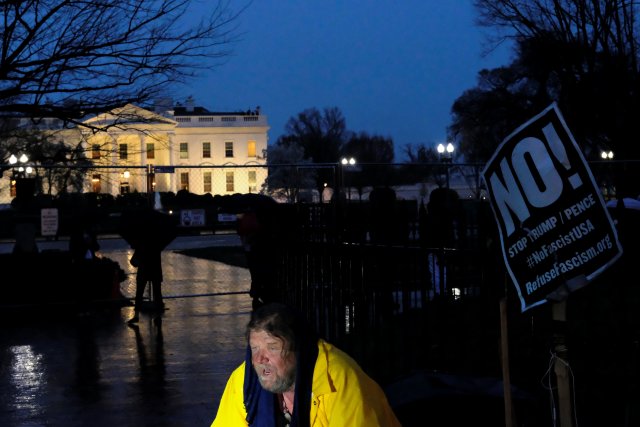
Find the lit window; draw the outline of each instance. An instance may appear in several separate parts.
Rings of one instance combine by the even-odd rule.
[[[128,182],[121,182],[120,185],[120,194],[126,194],[130,193],[130,186]]]
[[[155,159],[155,144],[153,143],[147,143],[146,146],[146,155],[147,159]]]
[[[127,160],[128,158],[128,144],[120,144],[119,147],[119,152],[120,160]]]
[[[182,143],[180,143],[179,147],[180,151],[179,158],[182,159],[188,159],[188,143],[184,142]]]
[[[226,172],[226,191],[229,192],[233,192],[234,190],[234,172]]]
[[[93,144],[92,147],[92,159],[100,159],[100,145],[98,144]]]
[[[189,173],[187,172],[181,172],[180,175],[180,189],[183,190],[189,190]]]
[[[255,158],[256,156],[256,142],[251,140],[249,142],[248,140],[247,151],[247,156],[251,158]]]
[[[212,173],[210,172],[204,172],[203,175],[203,189],[205,193],[211,193],[212,191]]]
[[[94,174],[92,177],[91,183],[92,187],[92,191],[95,193],[100,193],[101,191],[101,176],[98,174]]]
[[[210,142],[203,142],[202,145],[202,157],[205,158],[211,158],[211,146]]]
[[[233,148],[233,142],[225,142],[225,157],[229,158],[234,157]]]
[[[257,193],[256,176],[256,171],[248,171],[248,192],[251,193]]]

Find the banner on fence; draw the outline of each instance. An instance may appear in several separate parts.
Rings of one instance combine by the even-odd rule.
[[[483,171],[483,178],[489,192],[491,205],[499,227],[503,254],[507,269],[517,290],[523,311],[551,300],[563,300],[568,293],[584,286],[616,261],[622,253],[616,230],[587,163],[577,145],[555,102],[515,131],[502,142]]]
[[[201,227],[205,226],[205,209],[185,209],[180,211],[180,226],[187,227]]]

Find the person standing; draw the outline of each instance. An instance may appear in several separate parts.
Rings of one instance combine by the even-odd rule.
[[[177,236],[177,223],[174,217],[162,212],[147,208],[148,209],[124,211],[121,220],[120,233],[129,243],[135,252],[130,260],[131,265],[137,268],[136,279],[136,291],[134,303],[134,316],[127,322],[130,324],[138,322],[145,290],[148,284],[152,287],[153,309],[157,312],[164,311],[162,288],[163,277],[161,253]],[[161,319],[156,316],[157,321]]]
[[[352,358],[325,340],[318,338],[301,314],[286,305],[278,303],[269,303],[255,310],[247,327],[248,348],[245,361],[231,374],[224,391],[212,427],[256,426],[304,426],[395,427],[400,425],[380,386],[364,372]]]
[[[162,287],[163,275],[161,261],[161,249],[145,242],[141,242],[138,246],[134,248],[134,253],[130,261],[133,266],[137,267],[136,280],[136,292],[134,304],[134,315],[127,323],[137,323],[139,320],[139,313],[142,306],[144,294],[147,284],[150,284],[152,293],[154,310],[162,312],[164,310],[164,306],[161,287]]]
[[[276,248],[269,209],[265,207],[261,209],[250,209],[239,215],[237,225],[237,232],[241,240],[244,252],[246,257],[251,279],[250,295],[252,299],[252,305],[253,309],[277,299],[273,287],[276,280],[275,271],[277,263],[275,258]]]

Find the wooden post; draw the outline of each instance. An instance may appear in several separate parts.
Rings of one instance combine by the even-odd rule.
[[[501,361],[503,380],[504,406],[505,414],[505,427],[514,427],[513,416],[513,412],[510,377],[508,341],[507,316],[506,303],[506,297],[501,299],[499,304],[500,310],[501,349]]]
[[[556,377],[558,396],[558,407],[560,427],[573,427],[571,390],[570,381],[570,375],[568,361],[568,351],[565,340],[566,318],[566,300],[552,303],[552,318],[554,325],[554,342],[556,358],[554,362],[554,370]]]

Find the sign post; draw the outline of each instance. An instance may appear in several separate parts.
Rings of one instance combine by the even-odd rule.
[[[58,208],[42,208],[41,211],[41,235],[45,237],[49,237],[56,236],[58,233],[59,222],[58,215]]]
[[[554,103],[515,131],[502,142],[484,169],[483,177],[490,195],[491,206],[497,221],[505,264],[519,297],[522,312],[547,302],[553,302],[554,319],[560,325],[566,323],[566,300],[570,293],[585,286],[623,255],[615,227],[589,168],[583,156],[557,107]],[[555,373],[557,379],[562,427],[571,427],[571,392],[568,380],[569,368],[566,359],[567,351],[562,330],[554,336],[556,357]]]

